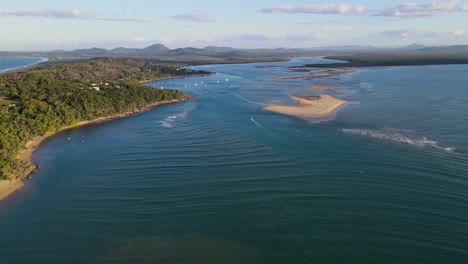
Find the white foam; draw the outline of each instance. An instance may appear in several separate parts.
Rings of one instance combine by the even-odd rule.
[[[437,149],[444,150],[450,152],[454,152],[459,150],[454,147],[447,147],[442,145],[438,142],[434,140],[428,139],[425,137],[420,138],[416,138],[403,134],[403,132],[408,132],[409,130],[398,129],[394,129],[386,128],[381,130],[367,129],[345,128],[341,131],[345,133],[357,135],[386,140],[397,142],[419,147],[429,147]]]
[[[264,129],[264,127],[258,123],[255,119],[251,117],[250,120],[258,127]]]
[[[251,104],[262,105],[262,106],[265,105],[265,104],[253,101],[250,100],[246,98],[239,95],[240,94],[235,94],[235,96],[244,101],[251,103]]]
[[[168,128],[172,128],[176,122],[182,119],[185,119],[189,113],[193,111],[196,107],[196,105],[192,105],[194,106],[189,107],[183,111],[174,115],[169,115],[159,122],[160,123],[162,127]]]
[[[358,85],[358,87],[365,90],[369,92],[372,90],[373,86],[371,83],[367,82],[360,82]]]
[[[275,134],[271,131],[259,123],[252,117],[250,119],[253,124],[262,130],[273,136],[275,136]]]

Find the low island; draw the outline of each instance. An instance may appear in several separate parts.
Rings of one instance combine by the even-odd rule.
[[[84,125],[91,124],[135,114],[163,104],[178,102],[194,97],[177,90],[167,89],[159,89],[145,86],[140,82],[160,79],[196,75],[206,75],[212,73],[205,71],[196,71],[175,66],[154,64],[135,59],[120,59],[100,58],[70,63],[37,67],[0,74],[0,98],[3,103],[0,106],[0,200],[23,186],[23,180],[36,171],[38,167],[30,162],[30,158],[32,153],[44,139],[64,130]]]

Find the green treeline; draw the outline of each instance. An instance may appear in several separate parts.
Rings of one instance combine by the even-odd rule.
[[[0,97],[13,103],[0,105],[0,179],[8,179],[14,176],[16,172],[25,166],[25,162],[16,159],[16,155],[32,138],[79,122],[117,114],[137,111],[153,103],[162,101],[187,98],[187,95],[180,91],[167,89],[159,89],[143,86],[140,81],[195,74],[209,74],[209,72],[191,70],[172,66],[151,64],[141,60],[125,59],[108,59],[104,58],[59,65],[48,66],[22,71],[12,72],[0,75]]]

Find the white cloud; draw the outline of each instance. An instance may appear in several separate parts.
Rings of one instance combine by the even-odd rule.
[[[378,16],[386,16],[402,18],[411,17],[421,17],[438,16],[445,15],[451,12],[459,12],[468,11],[468,4],[464,3],[460,5],[459,0],[450,0],[446,1],[433,2],[421,3],[411,3],[413,2],[404,3],[393,8],[388,9],[379,11],[375,14]]]
[[[130,40],[132,42],[147,42],[147,39],[143,37],[137,36],[133,37],[131,37]]]
[[[422,3],[406,2],[391,8],[385,9],[368,10],[365,6],[360,5],[340,4],[327,4],[317,5],[295,6],[285,5],[272,8],[264,8],[260,12],[273,14],[280,13],[295,14],[299,13],[308,14],[328,14],[351,15],[367,15],[384,16],[402,18],[421,17],[438,16],[445,15],[452,12],[463,12],[468,11],[468,3],[462,3],[458,0],[442,0],[440,1],[435,1]]]
[[[68,9],[64,10],[54,9],[45,9],[41,10],[27,10],[5,11],[0,11],[0,16],[5,16],[28,17],[40,17],[54,19],[67,19],[90,20],[111,21],[122,22],[147,23],[148,21],[138,19],[126,18],[119,18],[103,17],[97,16],[91,13],[86,12],[76,9]]]
[[[366,8],[360,5],[340,4],[324,4],[322,5],[295,6],[282,6],[271,8],[266,8],[261,10],[261,12],[268,13],[295,13],[318,14],[360,14],[365,12]]]
[[[187,21],[189,22],[202,23],[209,23],[216,22],[216,19],[208,15],[199,13],[183,13],[185,14],[181,14],[172,16],[170,17],[177,20]]]

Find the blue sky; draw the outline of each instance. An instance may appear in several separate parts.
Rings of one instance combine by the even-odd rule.
[[[239,0],[235,1],[143,0],[82,0],[78,1],[58,0],[39,1],[27,0],[2,0],[0,4],[0,50],[45,50],[87,48],[91,47],[114,48],[121,46],[141,48],[156,43],[161,43],[171,48],[187,47],[228,46],[239,48],[275,48],[279,47],[292,48],[349,45],[401,46],[415,43],[427,45],[445,45],[468,44],[468,0],[442,0],[438,1],[416,0],[403,1],[397,0],[364,0],[310,1],[296,0],[280,1],[276,0],[268,1]]]

